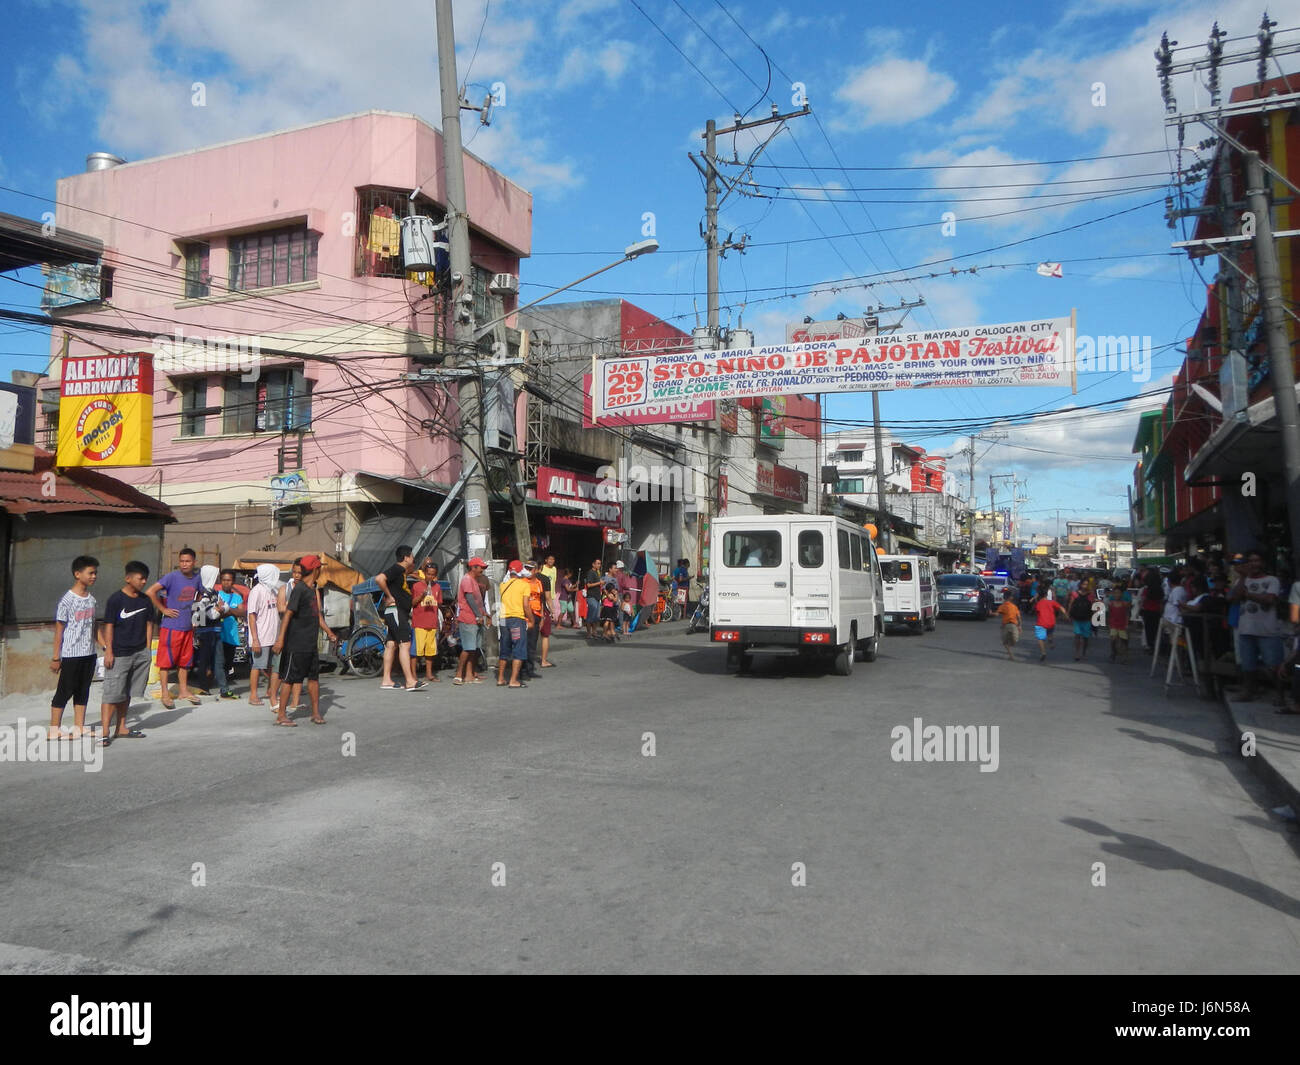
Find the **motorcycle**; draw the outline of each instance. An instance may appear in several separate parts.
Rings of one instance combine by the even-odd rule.
[[[689,621],[687,633],[691,634],[708,628],[709,622],[709,589],[706,577],[700,577],[700,582],[703,588],[695,609]]]

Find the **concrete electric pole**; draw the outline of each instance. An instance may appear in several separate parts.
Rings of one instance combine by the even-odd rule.
[[[459,368],[463,359],[476,368],[477,360],[475,324],[473,320],[472,275],[460,118],[461,99],[458,87],[452,9],[452,0],[436,0],[436,21],[442,119],[443,156],[452,287],[453,347],[446,364],[452,369]],[[464,487],[467,556],[483,555],[491,562],[492,535],[483,434],[482,378],[477,372],[461,377],[457,393],[460,435],[461,469],[474,469]]]

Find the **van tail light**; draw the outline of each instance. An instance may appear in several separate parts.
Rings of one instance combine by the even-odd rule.
[[[734,642],[740,640],[740,635],[739,631],[733,630],[716,630],[713,634],[713,640],[716,642]]]
[[[802,632],[801,639],[804,644],[812,644],[829,645],[831,642],[831,634],[828,632]]]

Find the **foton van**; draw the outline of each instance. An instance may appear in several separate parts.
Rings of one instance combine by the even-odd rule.
[[[743,673],[749,670],[754,655],[815,656],[830,662],[839,675],[850,675],[854,660],[874,661],[883,629],[883,592],[880,567],[872,541],[860,526],[831,516],[778,515],[725,517],[713,520],[710,531],[710,631],[712,641],[727,644],[728,664]]]
[[[886,626],[907,626],[917,633],[935,628],[937,613],[936,561],[932,558],[914,555],[879,555],[884,585],[884,622]]]

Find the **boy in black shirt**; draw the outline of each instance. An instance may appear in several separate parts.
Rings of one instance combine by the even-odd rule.
[[[319,710],[319,660],[317,650],[318,633],[323,630],[331,643],[338,640],[321,615],[316,586],[321,563],[316,555],[308,555],[301,558],[302,577],[289,594],[278,637],[272,649],[275,654],[283,653],[280,698],[275,725],[294,728],[297,724],[286,715],[289,705],[296,706],[305,680],[311,705],[311,721],[315,724],[326,724]]]
[[[374,579],[384,593],[381,609],[388,628],[388,634],[383,657],[383,673],[380,688],[386,690],[396,690],[400,687],[392,681],[392,669],[395,657],[399,661],[405,681],[404,691],[415,691],[424,687],[423,682],[417,682],[411,656],[412,631],[410,622],[413,599],[406,578],[415,568],[413,549],[407,545],[401,545],[395,550],[396,563]]]
[[[123,587],[108,598],[103,619],[104,663],[105,670],[101,712],[101,734],[105,748],[116,738],[144,738],[144,732],[126,727],[126,716],[132,697],[142,696],[145,692],[151,664],[151,645],[154,633],[155,612],[152,603],[143,593],[148,581],[149,569],[143,562],[127,562]]]

